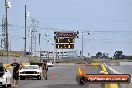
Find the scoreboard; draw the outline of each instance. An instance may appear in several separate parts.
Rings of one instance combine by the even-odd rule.
[[[74,44],[56,44],[56,48],[61,49],[74,49]]]
[[[61,31],[57,31],[59,32],[54,32],[55,36],[54,37],[56,45],[56,48],[59,49],[74,49],[74,41],[75,43],[76,33],[73,31],[65,31],[67,32]]]
[[[75,32],[54,32],[56,33],[56,37],[64,37],[62,38],[66,37],[64,38],[68,37],[72,38],[70,37],[74,38],[75,36]]]
[[[56,41],[56,43],[74,43],[75,39],[73,38],[57,38]]]

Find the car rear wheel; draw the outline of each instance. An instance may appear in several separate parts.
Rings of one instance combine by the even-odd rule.
[[[1,88],[7,88],[6,84],[1,86],[3,87]]]
[[[37,80],[41,80],[41,76],[37,76]]]
[[[24,80],[26,78],[22,76],[21,75],[20,80]]]
[[[11,84],[7,84],[7,87],[11,87]]]

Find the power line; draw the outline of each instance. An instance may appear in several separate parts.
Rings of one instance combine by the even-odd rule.
[[[123,31],[119,30],[117,30],[113,31],[115,30],[111,31],[103,31],[99,30],[101,31],[83,31],[85,32],[89,32],[102,33],[128,33],[126,32],[132,33],[132,31],[125,31],[121,30]]]
[[[36,55],[36,36],[38,31],[36,30],[38,27],[38,21],[37,21],[33,18],[32,18],[30,27],[29,31],[31,34],[31,55],[32,57],[32,53],[35,52],[35,57]],[[30,60],[29,61],[30,63]]]

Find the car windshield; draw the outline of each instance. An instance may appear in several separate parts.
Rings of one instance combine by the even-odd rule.
[[[100,74],[101,68],[100,66],[83,66],[83,67],[85,70],[86,74]],[[94,69],[96,70],[91,70]]]
[[[38,69],[38,66],[24,66],[24,69]]]

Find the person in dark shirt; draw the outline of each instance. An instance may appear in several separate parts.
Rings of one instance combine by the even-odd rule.
[[[47,76],[48,68],[47,61],[43,60],[42,67],[43,79],[44,77],[46,81],[47,80]]]
[[[16,59],[14,59],[13,63],[11,65],[13,68],[13,87],[18,87],[19,72],[20,64],[16,62]]]

